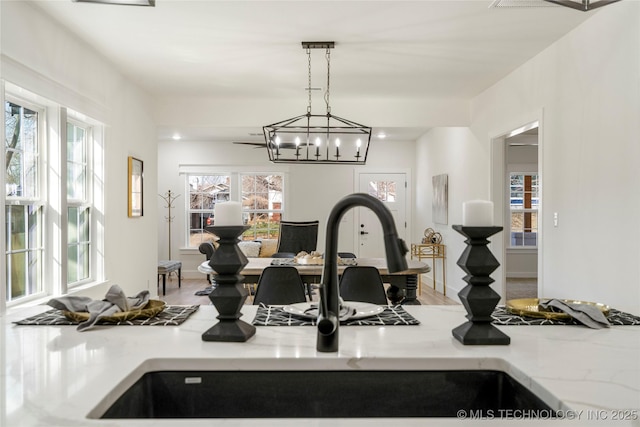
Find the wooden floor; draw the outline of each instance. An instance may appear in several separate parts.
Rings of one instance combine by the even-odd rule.
[[[183,279],[180,288],[178,288],[178,281],[176,276],[172,275],[166,280],[166,295],[162,296],[162,286],[161,281],[159,287],[159,298],[170,305],[206,305],[211,303],[207,296],[196,296],[195,292],[205,289],[208,285],[205,278],[199,279]],[[423,286],[422,295],[418,296],[418,300],[424,305],[457,305],[458,303],[427,286]],[[244,304],[252,304],[252,300],[249,296]]]
[[[512,299],[529,298],[538,298],[538,287],[537,278],[507,278],[506,283],[506,299],[508,300]]]

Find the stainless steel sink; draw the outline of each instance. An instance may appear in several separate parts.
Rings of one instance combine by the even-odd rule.
[[[548,405],[521,384],[504,372],[497,370],[375,370],[287,371],[164,371],[146,372],[108,408],[101,418],[342,418],[379,417],[456,417],[460,410],[482,413],[517,413],[526,410],[532,413],[556,414]]]

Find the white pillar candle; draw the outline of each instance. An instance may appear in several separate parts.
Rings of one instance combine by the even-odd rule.
[[[239,202],[229,201],[230,202],[216,203],[214,210],[214,226],[234,226],[243,225],[241,204]]]
[[[493,202],[481,200],[471,200],[463,203],[463,217],[462,226],[493,226],[493,211],[494,209]]]

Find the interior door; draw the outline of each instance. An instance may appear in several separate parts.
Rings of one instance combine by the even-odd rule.
[[[378,173],[374,174],[362,173],[359,177],[359,191],[374,196],[383,202],[391,212],[394,218],[398,236],[406,241],[406,203],[407,199],[406,174],[402,173]],[[368,208],[359,207],[356,214],[356,224],[358,240],[358,256],[365,258],[379,258],[385,256],[382,227],[376,215]]]

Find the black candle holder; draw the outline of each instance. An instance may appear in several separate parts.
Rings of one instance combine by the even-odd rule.
[[[486,245],[490,242],[487,238],[501,231],[504,227],[498,226],[471,226],[453,225],[452,228],[467,238],[465,242],[468,246],[463,252],[457,263],[467,274],[463,279],[469,284],[461,290],[458,295],[468,314],[467,316],[468,321],[452,330],[452,334],[457,340],[466,345],[510,345],[510,337],[492,325],[492,313],[501,297],[489,285],[495,281],[490,276],[500,265]]]
[[[241,320],[240,310],[248,296],[248,292],[243,285],[244,276],[238,274],[249,262],[238,246],[239,237],[249,226],[210,226],[205,229],[219,237],[218,247],[214,252],[209,262],[210,267],[215,271],[214,278],[217,287],[209,294],[209,298],[217,310],[219,322],[202,334],[202,341],[245,342],[256,333],[256,327]]]

